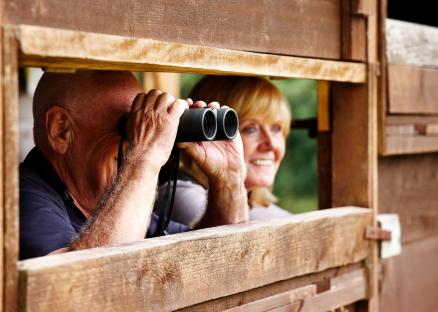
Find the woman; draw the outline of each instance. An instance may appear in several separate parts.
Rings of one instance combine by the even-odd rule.
[[[236,110],[240,120],[239,128],[244,148],[244,156],[247,167],[247,176],[245,180],[245,186],[248,192],[250,208],[250,220],[264,220],[276,217],[282,217],[292,215],[275,205],[276,197],[270,192],[278,169],[285,152],[285,142],[290,129],[291,115],[288,104],[278,89],[265,78],[257,77],[222,76],[206,76],[195,86],[189,96],[193,101],[201,100],[208,102],[218,102],[222,105],[227,105]],[[182,153],[182,161],[175,199],[173,220],[194,227],[201,218],[205,210],[207,198],[208,180],[196,164]],[[160,197],[164,194],[165,186],[159,188]]]

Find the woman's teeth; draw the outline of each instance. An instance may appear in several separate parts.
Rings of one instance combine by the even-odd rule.
[[[267,159],[259,159],[257,160],[252,160],[251,163],[255,165],[262,166],[271,165],[273,164],[273,160]]]

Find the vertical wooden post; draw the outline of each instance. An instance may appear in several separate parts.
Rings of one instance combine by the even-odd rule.
[[[318,160],[318,203],[319,209],[326,209],[332,207],[331,192],[331,142],[330,119],[329,94],[329,81],[317,81],[317,100],[318,106],[317,110],[318,132],[318,154],[317,152]]]
[[[377,226],[378,203],[377,199],[378,181],[377,171],[378,151],[378,138],[377,134],[378,128],[377,116],[378,108],[378,77],[379,73],[378,52],[378,0],[359,0],[354,3],[356,7],[362,8],[359,13],[367,16],[366,42],[367,52],[366,61],[368,65],[367,82],[362,85],[353,85],[338,83],[333,84],[332,164],[332,200],[334,206],[355,205],[372,208],[373,213],[373,225]],[[367,262],[369,275],[369,299],[366,309],[370,311],[378,311],[378,245],[376,241],[371,243],[371,252]],[[348,23],[351,19],[347,14],[351,14],[352,7],[347,2],[343,2],[343,45],[352,45],[351,32]],[[343,59],[352,59],[355,47],[342,47]]]
[[[155,88],[165,92],[169,92],[171,94],[177,99],[180,95],[180,73],[171,73],[151,72],[147,72],[143,74],[143,87],[146,92],[151,89]]]
[[[3,145],[2,157],[3,167],[3,195],[4,223],[4,247],[3,251],[4,267],[4,292],[3,303],[5,311],[16,311],[17,307],[17,288],[18,290],[17,270],[19,238],[18,213],[19,204],[18,197],[19,188],[18,175],[18,96],[18,72],[17,45],[14,31],[3,26],[2,55],[2,102],[3,136],[1,144]]]
[[[0,306],[0,312],[4,311],[3,310],[4,296],[4,279],[5,277],[3,269],[4,261],[4,236],[3,234],[5,225],[4,222],[4,207],[3,182],[4,176],[3,171],[3,161],[4,149],[3,145],[4,140],[3,125],[3,113],[4,109],[3,96],[4,91],[3,86],[3,53],[0,53],[0,153],[1,157],[0,162],[0,299],[1,297]],[[0,38],[1,48],[3,51],[3,29],[0,29]],[[0,15],[1,13],[1,4],[0,2]],[[2,21],[1,14],[0,16],[0,22]]]

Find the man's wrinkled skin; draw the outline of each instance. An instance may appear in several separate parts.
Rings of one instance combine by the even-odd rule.
[[[36,144],[64,182],[76,205],[90,222],[71,245],[63,247],[59,252],[137,241],[144,238],[149,222],[155,197],[159,170],[168,159],[174,143],[180,116],[188,107],[206,107],[206,103],[199,101],[194,103],[190,100],[175,99],[172,95],[154,89],[145,94],[133,75],[129,72],[79,71],[73,74],[45,73],[37,87],[34,99],[34,135]],[[244,187],[245,171],[242,142],[239,135],[234,141],[222,141],[179,144],[194,160],[208,176],[210,185],[207,212],[198,227],[245,222],[248,218],[247,195]],[[127,127],[128,141],[125,147],[125,158],[122,168],[117,173],[117,150],[120,139],[118,128],[119,118],[129,112]],[[218,103],[209,103],[210,107],[220,108]]]

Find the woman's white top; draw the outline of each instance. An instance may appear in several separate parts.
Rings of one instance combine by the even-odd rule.
[[[200,185],[190,180],[178,180],[176,189],[173,215],[172,220],[192,227],[198,223],[204,214],[207,206],[207,190]],[[274,218],[280,218],[293,215],[291,213],[273,204],[268,207],[253,206],[249,211],[249,216],[250,220],[268,220]],[[164,196],[167,184],[164,184],[158,188],[158,198],[155,204],[154,210],[158,212],[160,206],[164,204]]]

